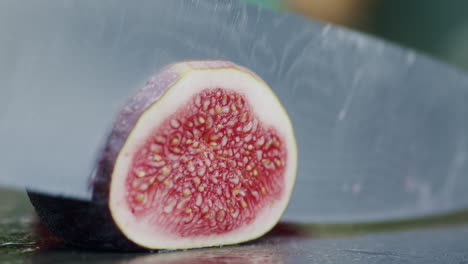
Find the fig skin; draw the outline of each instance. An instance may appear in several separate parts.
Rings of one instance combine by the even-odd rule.
[[[77,247],[91,249],[131,251],[142,251],[144,249],[130,241],[119,231],[112,218],[106,201],[84,201],[59,197],[55,197],[43,194],[28,191],[28,195],[39,216],[51,233],[64,240],[66,244]]]
[[[136,244],[127,238],[119,228],[112,216],[112,212],[109,207],[111,179],[117,159],[130,134],[143,113],[163,96],[165,92],[169,89],[182,77],[185,72],[195,69],[236,68],[251,75],[263,84],[263,80],[247,69],[227,61],[192,61],[170,65],[152,77],[141,89],[137,90],[135,95],[130,98],[115,119],[113,127],[101,151],[94,171],[89,182],[89,187],[92,192],[92,201],[82,201],[61,197],[56,197],[38,193],[28,192],[29,197],[39,216],[52,233],[63,239],[68,244],[84,248],[96,249],[132,251],[149,250]],[[248,238],[251,240],[256,238]]]
[[[92,191],[92,201],[84,201],[62,197],[57,197],[28,191],[29,198],[39,216],[53,234],[63,239],[68,244],[83,248],[97,249],[138,251],[144,249],[127,239],[119,229],[112,218],[109,206],[110,181],[116,159],[128,136],[142,113],[166,92],[180,76],[168,66],[152,78],[127,101],[126,105],[116,118],[112,129],[102,150],[94,172],[90,180],[89,187]]]

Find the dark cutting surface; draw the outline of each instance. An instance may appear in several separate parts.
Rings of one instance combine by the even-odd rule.
[[[214,248],[181,251],[141,253],[103,252],[86,251],[68,247],[45,231],[37,222],[32,209],[24,193],[1,190],[0,195],[1,202],[0,207],[0,263],[10,264],[19,263],[127,263],[135,264],[180,263],[237,263],[241,264],[258,263],[396,263],[449,263],[464,264],[468,263],[468,212],[461,212],[437,218],[418,219],[409,221],[379,223],[353,224],[309,224],[303,225],[282,223],[266,236],[247,244]]]

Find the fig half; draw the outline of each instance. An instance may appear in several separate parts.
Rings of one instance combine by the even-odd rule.
[[[30,193],[31,199],[39,214],[51,231],[72,244],[88,247],[101,247],[125,249],[136,247],[151,249],[182,249],[234,244],[258,238],[271,229],[278,221],[288,204],[295,180],[297,161],[297,150],[292,126],[288,115],[269,86],[250,70],[227,61],[189,61],[170,65],[153,77],[129,100],[116,119],[92,179],[93,197],[92,202],[82,202]]]

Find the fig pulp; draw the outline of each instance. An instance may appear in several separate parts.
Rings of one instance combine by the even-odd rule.
[[[204,247],[239,243],[257,238],[271,229],[278,221],[288,204],[295,180],[297,157],[296,145],[291,123],[284,109],[268,85],[251,71],[227,61],[190,61],[170,65],[153,77],[129,100],[116,119],[92,178],[93,200],[79,204],[70,200],[30,194],[31,199],[39,214],[52,231],[67,241],[76,245],[128,249],[135,246],[150,249],[178,249]],[[106,226],[96,229],[97,224]]]

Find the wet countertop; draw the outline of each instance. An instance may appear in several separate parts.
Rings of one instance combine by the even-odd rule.
[[[428,218],[375,223],[345,224],[313,224],[281,223],[267,235],[255,241],[240,245],[194,250],[133,253],[125,252],[109,252],[82,250],[66,246],[58,239],[49,234],[39,223],[24,192],[0,190],[0,263],[130,263],[134,264],[147,263],[294,263],[455,263],[459,264],[468,263],[468,212],[464,211],[451,213],[447,215]]]

